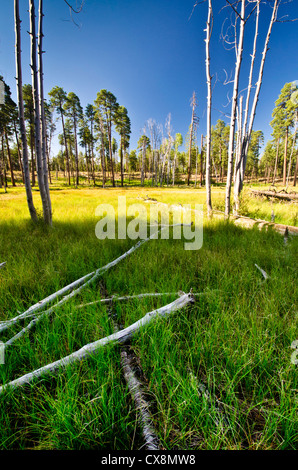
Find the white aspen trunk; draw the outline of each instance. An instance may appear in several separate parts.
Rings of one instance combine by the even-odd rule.
[[[43,178],[47,201],[47,211],[48,211],[46,216],[47,222],[50,226],[52,223],[52,212],[49,185],[48,167],[47,156],[46,131],[45,113],[44,106],[44,98],[43,75],[43,63],[42,56],[43,52],[42,48],[43,42],[43,0],[39,0],[39,22],[38,45],[38,50],[39,68],[38,72],[39,84],[39,94],[40,92],[39,101],[40,115],[41,137],[41,152],[42,158]]]
[[[37,65],[36,54],[36,39],[35,16],[35,9],[34,0],[29,0],[30,26],[31,48],[31,66],[32,84],[34,108],[34,117],[35,139],[36,164],[39,189],[42,201],[44,221],[48,224],[51,224],[51,221],[49,208],[47,194],[44,181],[44,174],[41,144],[41,134],[40,119],[39,104],[40,106],[39,97]]]
[[[234,150],[234,139],[235,133],[236,113],[238,96],[239,80],[241,64],[242,60],[243,48],[244,33],[245,25],[245,0],[241,0],[241,16],[240,21],[239,42],[237,52],[234,78],[233,93],[231,113],[228,154],[227,184],[226,182],[225,210],[225,218],[228,218],[230,214],[230,200],[232,181],[233,166]]]
[[[22,85],[21,49],[21,23],[19,13],[19,0],[14,0],[15,24],[15,36],[16,42],[15,49],[16,71],[17,91],[18,109],[20,128],[21,133],[22,153],[23,168],[27,202],[28,207],[31,218],[34,222],[38,220],[33,201],[30,179],[28,148],[24,114],[24,109]]]
[[[206,37],[205,41],[206,45],[206,69],[207,91],[207,125],[206,148],[206,188],[206,194],[207,216],[212,217],[211,187],[210,175],[211,157],[211,109],[212,93],[211,86],[210,63],[210,42],[211,32],[212,4],[211,0],[208,0],[208,13],[206,29]]]

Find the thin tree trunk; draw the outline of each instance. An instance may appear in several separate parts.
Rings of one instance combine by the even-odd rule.
[[[6,127],[4,128],[5,142],[6,140],[7,155],[9,164],[9,168],[11,175],[11,180],[12,186],[16,186],[13,169],[12,158],[11,160],[11,155],[8,138],[7,131]]]
[[[276,157],[275,162],[274,173],[272,183],[272,185],[274,185],[276,177],[276,174],[278,162],[279,150],[280,138],[278,138],[277,141]]]
[[[42,56],[43,52],[42,48],[43,44],[43,0],[39,0],[39,21],[38,44],[38,53],[39,65],[38,69],[39,89],[39,105],[40,117],[41,139],[41,146],[42,168],[42,178],[43,178],[46,197],[47,214],[45,216],[46,223],[50,225],[52,224],[52,212],[50,194],[49,188],[48,169],[47,155],[46,134],[46,126],[44,104],[44,98],[43,75],[43,63]]]
[[[35,145],[37,170],[38,183],[42,202],[44,220],[46,224],[51,224],[51,212],[49,207],[49,203],[45,186],[43,164],[41,140],[40,115],[39,108],[40,103],[39,100],[38,77],[37,73],[36,46],[35,10],[34,0],[29,0],[30,25],[31,47],[31,64],[32,84],[34,108]]]
[[[34,143],[34,139],[32,127],[30,124],[30,144],[31,162],[31,175],[32,187],[36,186],[35,185],[35,160]]]
[[[208,13],[206,29],[206,69],[207,91],[207,121],[206,152],[206,196],[207,214],[210,218],[212,214],[211,189],[210,169],[211,151],[211,111],[212,93],[211,86],[210,63],[210,44],[211,30],[212,8],[212,4],[211,0],[208,0]]]
[[[283,170],[283,184],[285,187],[286,183],[286,175],[287,163],[287,159],[288,141],[288,126],[286,129],[285,141],[284,152]]]
[[[7,192],[7,184],[6,167],[5,155],[4,148],[4,136],[3,133],[1,138],[2,148],[2,156],[3,174],[3,182],[5,193]]]
[[[76,117],[74,114],[73,121],[74,131],[74,135],[75,143],[74,141],[75,147],[75,159],[76,173],[76,177],[75,182],[76,188],[79,184],[79,171],[78,158],[78,154],[77,135],[77,128]],[[89,179],[88,180],[89,182]]]
[[[91,157],[92,171],[92,175],[94,187],[96,185],[95,174],[94,156],[94,150],[93,133],[93,120],[91,117]]]
[[[242,169],[242,183],[240,189],[242,191],[244,175],[246,167],[248,151],[252,130],[255,117],[257,104],[259,99],[260,90],[261,88],[265,61],[268,49],[269,42],[272,30],[273,24],[276,21],[278,8],[281,0],[275,0],[271,17],[267,32],[259,70],[258,81],[257,81],[255,93],[251,111],[249,124],[245,139],[244,139],[242,147],[243,160]]]
[[[238,96],[239,80],[241,64],[242,60],[243,48],[244,33],[245,25],[245,0],[241,0],[241,12],[240,27],[238,48],[236,56],[236,61],[234,79],[233,93],[231,114],[230,127],[229,141],[228,156],[228,167],[226,188],[225,205],[225,218],[228,218],[230,214],[230,200],[232,181],[233,168],[234,150],[234,139],[235,133],[236,115]]]
[[[18,109],[20,128],[21,133],[22,153],[24,175],[26,192],[27,203],[31,219],[34,221],[38,220],[35,208],[33,202],[32,191],[30,181],[29,161],[28,154],[28,149],[26,132],[24,114],[23,92],[22,87],[22,78],[21,55],[21,31],[19,11],[19,0],[14,0],[15,24],[15,34],[16,44],[15,49],[16,71],[17,91]]]
[[[63,113],[62,103],[60,103],[60,111],[61,115],[62,127],[64,139],[65,152],[66,160],[66,166],[68,178],[68,183],[69,187],[71,185],[70,176],[70,166],[68,149],[67,140],[65,130],[64,118]]]
[[[20,146],[19,141],[18,134],[16,126],[16,122],[14,120],[14,129],[17,146],[18,153],[18,157],[19,165],[21,170],[22,178],[23,183],[25,183],[24,174],[23,166],[22,162]]]
[[[111,168],[112,178],[112,184],[114,188],[115,186],[114,167],[113,162],[112,144],[111,139],[111,121],[110,123],[107,115],[108,138],[109,146],[109,152]]]
[[[191,173],[191,152],[192,148],[193,132],[194,121],[195,103],[195,92],[193,92],[192,101],[192,114],[190,130],[189,152],[188,160],[187,179],[187,185],[191,184],[190,183]]]
[[[121,187],[123,187],[124,178],[123,177],[123,138],[121,134],[120,147],[120,163],[121,179]]]
[[[296,113],[295,121],[295,125],[294,130],[292,147],[289,161],[288,166],[288,171],[286,185],[286,191],[287,189],[289,184],[290,172],[291,171],[292,159],[295,146],[297,133],[297,115]]]
[[[146,144],[145,139],[143,139],[142,156],[141,173],[141,186],[144,186],[144,170],[145,162],[146,148]]]

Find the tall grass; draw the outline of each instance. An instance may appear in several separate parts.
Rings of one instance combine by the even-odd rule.
[[[4,383],[67,355],[88,343],[110,334],[114,330],[107,306],[98,304],[76,310],[76,305],[100,299],[101,282],[109,294],[135,294],[143,292],[175,292],[179,290],[205,292],[193,305],[166,318],[156,320],[133,338],[130,346],[138,356],[148,390],[157,433],[165,449],[298,449],[297,388],[297,370],[291,362],[291,342],[297,338],[297,238],[291,238],[286,246],[278,233],[243,229],[225,222],[205,220],[203,248],[197,251],[185,251],[182,240],[152,240],[108,272],[97,282],[47,317],[6,351],[5,364],[0,366],[0,382]],[[1,213],[0,228],[0,262],[6,261],[8,265],[0,271],[0,321],[9,318],[63,286],[116,258],[136,242],[129,240],[98,240],[95,236],[95,207],[103,202],[117,206],[117,195],[127,195],[127,203],[140,202],[137,198],[145,194],[167,203],[204,203],[204,193],[193,190],[88,189],[76,190],[62,189],[52,192],[54,223],[52,229],[45,229],[42,223],[33,226],[28,219],[24,194],[18,188],[0,196]],[[121,372],[119,346],[111,345],[86,361],[69,367],[57,375],[13,391],[8,390],[0,396],[0,449],[138,449],[143,445],[134,407]],[[134,299],[113,304],[113,309],[121,326],[128,326],[149,311],[171,301],[175,297]],[[16,325],[0,337],[3,342],[19,330]],[[210,393],[210,401],[198,389],[198,383],[203,383]],[[265,282],[255,263],[267,272],[269,279]],[[280,205],[282,217],[286,218],[289,205]],[[35,192],[36,206],[40,206]]]

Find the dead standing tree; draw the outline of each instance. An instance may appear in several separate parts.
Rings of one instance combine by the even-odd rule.
[[[187,177],[187,185],[191,184],[190,183],[191,173],[191,157],[192,145],[194,129],[194,125],[198,118],[196,117],[195,110],[197,106],[197,100],[195,91],[194,91],[191,99],[192,115],[190,127],[189,148],[188,162]]]
[[[250,113],[249,124],[248,122],[249,104],[252,85],[252,80],[256,51],[256,44],[258,33],[260,6],[261,0],[256,0],[256,21],[253,51],[250,70],[245,112],[244,121],[241,134],[241,145],[238,168],[236,169],[234,195],[235,201],[235,212],[238,213],[239,207],[239,196],[243,186],[244,177],[246,166],[249,145],[258,101],[263,78],[264,66],[273,25],[277,20],[277,14],[280,3],[280,0],[274,0],[274,3],[272,13],[267,32],[261,59],[254,97]]]
[[[17,94],[19,118],[21,136],[22,152],[22,156],[26,194],[28,208],[32,220],[37,222],[37,214],[34,206],[31,187],[30,178],[29,163],[27,139],[24,115],[24,108],[22,84],[22,76],[21,53],[21,22],[19,12],[19,0],[15,0],[14,3],[15,27],[15,37],[16,43],[15,48],[16,70]]]
[[[253,74],[256,54],[256,47],[259,27],[260,7],[262,0],[243,0],[233,3],[228,0],[226,0],[227,5],[234,11],[236,20],[234,26],[234,43],[236,55],[236,60],[233,84],[233,93],[231,109],[229,142],[228,155],[228,167],[225,204],[225,218],[229,217],[230,211],[230,200],[233,170],[234,152],[235,129],[237,112],[238,107],[238,141],[235,165],[234,180],[234,184],[235,213],[239,211],[239,196],[242,189],[247,159],[248,149],[262,81],[266,56],[273,23],[277,21],[277,13],[281,0],[274,0],[272,13],[268,28],[259,69],[258,78],[256,85],[254,97],[251,109],[249,113]],[[238,92],[239,88],[240,72],[243,54],[243,46],[245,26],[248,20],[255,11],[255,30],[248,83],[244,116],[242,120],[242,105],[238,106],[239,94]],[[237,21],[240,20],[239,34],[237,34]],[[238,11],[238,4],[241,3],[241,12]],[[241,123],[241,129],[239,129],[239,123]]]
[[[212,1],[208,0],[208,14],[206,26],[206,40],[205,38],[206,46],[206,69],[207,91],[207,125],[206,148],[206,194],[207,214],[210,218],[212,214],[211,189],[210,166],[211,154],[211,114],[212,92],[211,86],[210,63],[210,40],[212,32],[212,27],[211,22],[213,22]]]
[[[240,26],[237,50],[236,51],[236,60],[234,76],[233,91],[230,125],[229,143],[228,152],[228,158],[227,181],[226,185],[225,208],[225,218],[229,217],[230,211],[230,200],[232,180],[233,167],[234,151],[234,143],[235,133],[236,117],[238,94],[240,71],[242,59],[243,52],[244,30],[246,21],[245,18],[245,12],[246,0],[241,0],[241,13],[239,14],[236,8],[233,5],[232,7],[236,13],[240,20]],[[226,0],[229,5],[231,5],[229,1]]]
[[[43,209],[43,214],[45,223],[51,225],[52,219],[50,205],[49,194],[46,189],[44,174],[44,163],[42,155],[42,139],[41,126],[40,101],[38,79],[37,54],[36,42],[37,38],[36,35],[35,16],[35,7],[34,0],[29,0],[30,29],[31,45],[31,64],[32,85],[34,108],[35,145],[36,153],[37,172],[39,189],[41,197]],[[46,170],[47,172],[47,165]]]

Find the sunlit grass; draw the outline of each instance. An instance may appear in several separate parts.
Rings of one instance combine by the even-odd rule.
[[[156,429],[164,449],[298,449],[297,388],[297,370],[291,362],[291,342],[297,338],[297,236],[284,245],[282,236],[272,231],[246,230],[216,219],[205,222],[203,248],[197,251],[185,251],[182,240],[152,240],[108,272],[97,282],[47,317],[6,351],[5,365],[0,365],[0,382],[4,383],[67,355],[88,343],[110,334],[114,330],[107,306],[98,304],[76,310],[76,305],[100,299],[100,281],[109,294],[135,294],[143,292],[176,292],[180,290],[206,293],[192,306],[177,312],[168,318],[155,321],[133,338],[131,346],[138,356],[149,392]],[[60,187],[52,191],[53,227],[46,229],[42,223],[33,225],[29,220],[23,188],[8,189],[8,194],[0,193],[0,262],[7,261],[6,267],[0,270],[0,321],[9,318],[67,284],[116,258],[136,242],[130,240],[98,240],[95,235],[95,209],[101,203],[108,203],[117,208],[118,196],[125,195],[127,204],[138,202],[147,195],[167,203],[206,203],[203,189],[191,190],[186,188],[70,189]],[[58,375],[38,381],[19,390],[5,392],[0,398],[0,449],[139,449],[143,444],[133,405],[124,380],[120,365],[119,346],[111,345],[88,360],[69,367]],[[176,297],[164,297],[114,303],[113,309],[121,325],[128,326],[151,310],[171,302]],[[275,206],[282,223],[292,220],[295,205],[280,204]],[[271,204],[255,199],[247,201],[250,208],[256,207],[270,220]],[[193,376],[210,391],[211,403],[198,393]],[[215,397],[221,402],[225,421],[217,427],[218,416],[214,404]],[[214,205],[224,202],[224,188],[214,188]],[[0,335],[3,342],[19,330],[17,326]],[[267,272],[269,279],[265,282],[255,263]],[[41,210],[38,192],[34,192],[35,205]]]

